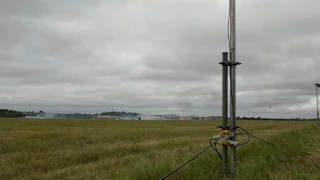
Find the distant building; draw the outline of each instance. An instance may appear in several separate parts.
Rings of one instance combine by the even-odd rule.
[[[191,117],[189,116],[180,116],[180,120],[191,120]]]
[[[172,114],[168,115],[166,115],[165,114],[164,119],[169,120],[180,120],[180,116]]]
[[[151,115],[151,120],[164,120],[164,119],[163,115]]]
[[[162,120],[165,118],[159,115],[143,115],[139,117],[138,120]]]
[[[212,120],[221,120],[223,118],[220,116],[208,116],[207,119]]]
[[[192,120],[200,120],[200,117],[198,116],[191,115],[190,118]]]

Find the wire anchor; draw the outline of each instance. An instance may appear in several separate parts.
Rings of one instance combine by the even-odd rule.
[[[239,143],[236,141],[232,141],[231,138],[233,138],[235,136],[233,132],[232,134],[229,130],[222,130],[218,135],[214,136],[213,137],[214,140],[217,140],[217,143],[221,145],[230,146],[237,147]]]

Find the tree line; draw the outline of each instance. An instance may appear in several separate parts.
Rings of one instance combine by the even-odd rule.
[[[23,112],[13,110],[5,109],[0,109],[0,117],[10,117],[17,118],[31,116],[35,116],[39,114],[33,111]]]
[[[123,112],[125,111],[119,112],[112,111],[110,112],[104,112],[99,115],[103,115],[112,116],[127,117],[138,117],[139,115],[139,113],[133,112]]]
[[[133,112],[123,112],[125,111],[119,112],[114,111],[110,112],[104,112],[100,114],[98,113],[93,114],[83,113],[47,113],[41,110],[39,112],[29,111],[24,112],[7,109],[0,109],[0,117],[4,117],[21,118],[25,117],[36,118],[51,118],[70,119],[91,119],[95,116],[98,115],[117,116],[122,117],[133,117],[135,118],[139,116],[139,113]]]

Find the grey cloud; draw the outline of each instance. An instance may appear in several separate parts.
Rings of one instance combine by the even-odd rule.
[[[24,110],[35,110],[39,109],[55,112],[99,112],[108,110],[112,107],[123,110],[151,113],[167,113],[213,115],[221,115],[221,66],[217,63],[221,62],[221,53],[228,50],[227,28],[228,2],[223,0],[210,1],[206,0],[168,1],[151,0],[133,1],[126,0],[116,1],[47,1],[35,0],[33,1],[0,1],[0,84],[0,108],[10,108]],[[320,81],[318,68],[320,65],[318,48],[320,40],[318,31],[320,27],[317,18],[320,14],[317,8],[320,4],[318,0],[301,1],[295,0],[275,1],[260,1],[245,0],[237,2],[237,61],[244,63],[237,68],[238,115],[246,116],[293,117],[313,117],[315,104],[314,98],[315,92],[313,84]]]

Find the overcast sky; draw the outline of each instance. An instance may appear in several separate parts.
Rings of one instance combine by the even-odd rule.
[[[221,66],[217,63],[221,62],[221,53],[228,50],[227,28],[228,12],[228,0],[63,0],[0,0],[0,108],[54,112],[75,112],[92,113],[110,111],[113,105],[115,111],[132,111],[150,114],[164,113],[208,115],[221,115]],[[320,45],[319,0],[237,0],[237,60],[243,64],[237,67],[237,116],[286,117],[316,117],[315,82],[320,82]]]

